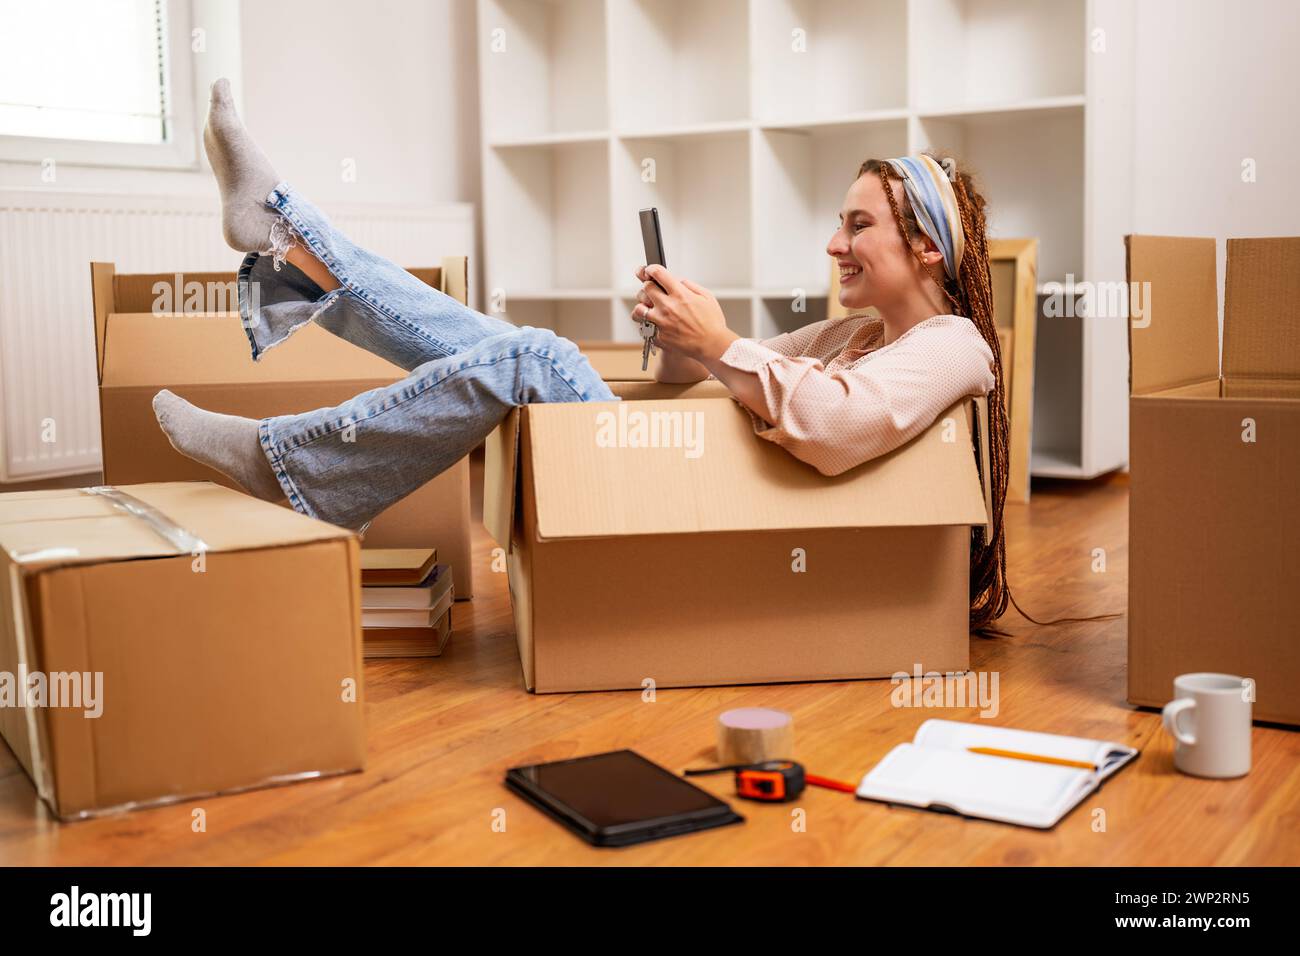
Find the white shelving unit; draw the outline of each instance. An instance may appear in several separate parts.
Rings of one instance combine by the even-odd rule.
[[[831,265],[824,251],[845,193],[862,161],[939,147],[972,165],[990,202],[990,232],[996,236],[1040,238],[1039,281],[1122,280],[1126,198],[1109,185],[1127,180],[1114,165],[1132,156],[1123,123],[1101,122],[1098,111],[1122,109],[1131,74],[1131,16],[1121,0],[546,0],[478,0],[483,148],[484,240],[488,308],[521,325],[543,325],[573,339],[638,340],[630,315],[643,256],[635,212],[654,204],[663,220],[669,265],[715,292],[735,332],[762,339],[825,317]],[[1121,466],[1127,455],[1126,320],[1039,318],[1033,472],[1086,477]],[[1097,22],[1106,30],[1106,53],[1089,53]]]

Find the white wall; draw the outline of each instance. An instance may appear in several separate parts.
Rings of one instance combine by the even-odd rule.
[[[1217,237],[1219,241],[1221,288],[1224,238],[1300,234],[1300,118],[1300,4],[1285,0],[1143,0],[1137,6],[1136,51],[1134,229],[1142,233]],[[1256,162],[1256,182],[1242,182],[1242,162],[1249,158]]]
[[[400,203],[479,202],[478,102],[474,4],[468,0],[240,0],[238,22],[240,47],[233,60],[242,62],[242,77],[236,78],[248,127],[284,177],[314,200]],[[216,195],[210,173],[190,171],[153,171],[60,165],[55,188],[189,195]],[[38,165],[0,162],[0,186],[41,187]],[[229,0],[197,0],[196,25],[204,25],[205,9],[219,10]],[[214,48],[197,57],[225,58],[218,28],[208,35]],[[356,181],[346,183],[341,174],[343,160],[355,159]]]
[[[189,0],[173,0],[193,10],[193,26],[205,30],[206,48],[190,63],[205,108],[207,85],[214,76],[231,75],[246,123],[283,178],[329,209],[332,203],[395,204],[409,207],[480,201],[478,77],[475,6],[469,0]],[[58,171],[52,183],[44,181],[39,163],[0,162],[0,186],[60,192],[82,190],[205,200],[215,206],[217,192],[210,170],[151,170],[73,165],[54,153]],[[51,298],[49,322],[66,330],[65,340],[83,342],[89,313],[88,287]],[[465,249],[472,259],[471,302],[480,284],[481,249]],[[343,177],[345,159],[355,162],[355,180]],[[59,368],[56,379],[70,375],[69,368]],[[201,127],[206,112],[201,107],[196,123]],[[11,261],[0,248],[0,262]]]
[[[244,95],[247,125],[286,178],[312,198],[405,203],[478,200],[479,164],[477,77],[474,6],[470,0],[287,0],[246,3],[242,15]],[[345,182],[341,174],[343,162],[355,160],[356,182]]]

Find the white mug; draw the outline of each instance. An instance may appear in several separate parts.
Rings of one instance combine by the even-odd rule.
[[[1174,759],[1175,767],[1183,773],[1207,778],[1231,778],[1246,775],[1251,768],[1251,741],[1253,681],[1231,675],[1211,673],[1192,673],[1178,676],[1174,681],[1174,698],[1162,710],[1163,725],[1176,741]]]

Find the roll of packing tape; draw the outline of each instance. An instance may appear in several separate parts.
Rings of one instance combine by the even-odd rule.
[[[722,713],[717,720],[717,754],[720,765],[762,762],[781,759],[792,760],[794,756],[793,721],[788,713],[768,708],[737,708]]]

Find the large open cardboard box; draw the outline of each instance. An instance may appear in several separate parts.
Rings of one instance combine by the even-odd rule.
[[[610,381],[621,402],[536,404],[515,408],[485,442],[484,523],[505,554],[525,686],[539,692],[683,686],[886,677],[901,671],[958,672],[969,667],[969,552],[972,525],[985,525],[988,507],[979,474],[987,474],[987,445],[972,446],[985,402],[962,402],[904,448],[831,478],[754,435],[750,418],[716,380],[687,385]],[[598,434],[640,415],[662,415],[660,423],[696,421],[703,441],[692,458],[683,447],[602,447]]]
[[[33,675],[44,675],[47,695],[0,707],[0,732],[57,816],[67,819],[361,769],[365,758],[360,619],[359,549],[355,534],[211,483],[186,482],[125,486],[122,499],[83,489],[0,494],[0,674],[13,675],[19,695]]]
[[[334,405],[356,394],[406,377],[404,370],[309,323],[254,363],[238,314],[233,274],[116,274],[113,264],[93,263],[92,272],[99,380],[104,481],[109,484],[178,480],[207,480],[234,486],[224,475],[189,459],[174,450],[157,423],[150,402],[162,387],[206,409],[256,419]],[[364,546],[380,548],[437,547],[442,562],[452,566],[458,599],[473,597],[473,578],[470,538],[470,469],[468,457],[378,516],[366,531]],[[161,289],[172,290],[171,301],[185,300],[174,291],[188,288],[228,288],[227,311],[210,314],[158,314],[152,309]],[[412,269],[412,274],[463,302],[467,294],[465,257],[451,257],[437,269]]]
[[[1130,445],[1128,698],[1137,705],[1162,706],[1173,697],[1173,677],[1186,672],[1210,671],[1236,674],[1256,681],[1255,718],[1300,725],[1300,497],[1300,238],[1229,239],[1220,370],[1215,239],[1130,236],[1127,240],[1129,289],[1138,295],[1130,326]]]

